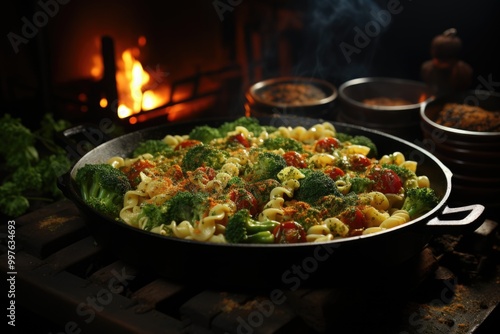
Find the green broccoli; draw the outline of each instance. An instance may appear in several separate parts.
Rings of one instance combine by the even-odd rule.
[[[200,167],[211,167],[217,170],[221,168],[224,164],[226,160],[229,156],[229,153],[214,147],[206,145],[197,145],[187,151],[181,163],[182,169],[186,171],[192,171]]]
[[[219,129],[206,125],[203,125],[193,128],[189,134],[189,138],[191,139],[198,140],[204,143],[204,144],[208,144],[213,140],[217,138],[221,138],[222,137],[220,132]]]
[[[439,199],[433,189],[426,187],[420,188],[411,188],[406,191],[406,196],[401,209],[407,211],[411,219],[413,219],[422,215],[434,208],[439,203]]]
[[[96,210],[104,214],[112,216],[117,216],[123,204],[123,197],[126,191],[130,190],[131,186],[127,177],[121,170],[115,168],[108,164],[102,163],[100,164],[86,164],[78,170],[75,179],[76,184],[80,190],[82,198],[87,204]]]
[[[269,150],[277,150],[281,148],[282,149],[286,151],[295,151],[300,153],[303,152],[303,148],[302,144],[298,141],[292,138],[277,136],[279,137],[268,138],[263,141],[263,147]]]
[[[204,216],[208,213],[209,207],[208,194],[197,192],[182,191],[177,193],[162,205],[166,205],[165,219],[164,223],[169,224],[173,221],[179,223],[185,220],[194,223],[197,221],[201,221]]]
[[[274,236],[272,233],[275,227],[279,225],[279,222],[268,220],[269,221],[260,222],[253,219],[250,214],[249,210],[243,209],[236,212],[229,220],[226,227],[225,236],[227,241],[231,243],[274,243]]]
[[[350,187],[350,192],[353,192],[357,194],[366,192],[370,191],[371,187],[376,182],[366,177],[353,176],[355,177],[347,177],[346,180],[351,186]]]
[[[71,167],[71,163],[67,156],[61,152],[45,156],[41,159],[36,166],[36,169],[40,175],[42,183],[42,189],[47,193],[57,198],[62,196],[62,191],[58,188],[56,180],[63,174],[68,171]]]
[[[355,136],[344,133],[337,133],[336,135],[337,139],[338,139],[343,142],[349,142],[352,144],[357,145],[361,145],[369,147],[370,149],[369,153],[366,156],[370,158],[378,156],[378,150],[374,142],[369,138],[365,136],[361,135],[355,135]]]
[[[245,186],[245,182],[240,177],[236,176],[233,176],[227,183],[227,187],[243,187]]]
[[[132,157],[134,158],[147,153],[154,155],[160,154],[164,155],[172,152],[173,148],[171,147],[162,140],[149,139],[151,140],[141,141],[137,147],[136,147],[132,153]]]
[[[324,196],[331,195],[342,196],[337,187],[335,183],[331,178],[321,171],[317,170],[301,169],[301,172],[306,176],[299,180],[301,186],[297,189],[295,199],[306,202],[313,205]]]
[[[355,206],[358,201],[358,195],[352,192],[344,196],[328,195],[323,197],[317,202],[316,206],[323,214],[323,216],[334,217],[338,215],[342,212],[347,208],[351,206]]]
[[[305,205],[295,205],[297,211],[293,213],[290,220],[296,221],[298,223],[307,231],[311,226],[318,225],[323,223],[322,215],[321,211],[317,208],[311,206],[304,202]]]
[[[158,205],[150,203],[142,205],[140,214],[138,215],[138,219],[146,218],[147,219],[146,223],[144,227],[145,230],[149,231],[153,228],[161,225],[162,224],[167,223],[166,218],[166,214],[168,207],[167,205]]]
[[[23,195],[19,188],[15,183],[11,181],[7,181],[0,185],[0,212],[10,217],[17,217],[25,213],[29,209],[30,205],[28,198]]]
[[[258,152],[255,159],[253,166],[247,168],[245,172],[244,178],[250,183],[261,181],[269,179],[278,179],[277,176],[279,172],[287,166],[286,160],[280,155],[270,152]]]
[[[0,145],[0,157],[2,157],[8,170],[11,171],[16,169],[20,166],[29,165],[38,161],[39,157],[38,151],[35,147],[35,137],[31,130],[23,125],[21,119],[14,118],[9,114],[4,114],[2,118],[0,118],[0,132],[4,138],[8,138],[8,143],[5,142]]]
[[[275,188],[281,185],[279,181],[275,179],[267,179],[264,180],[248,184],[245,187],[246,190],[250,191],[257,201],[257,206],[261,211],[265,205],[269,200],[271,191]]]
[[[418,179],[416,174],[412,171],[407,168],[398,165],[392,164],[383,164],[382,167],[385,168],[393,170],[400,178],[403,183],[403,187],[406,189],[419,187],[418,186]]]

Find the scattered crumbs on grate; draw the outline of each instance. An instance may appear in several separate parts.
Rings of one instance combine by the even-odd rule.
[[[40,221],[38,225],[40,229],[47,229],[52,232],[57,230],[58,228],[62,226],[62,224],[73,218],[74,217],[64,217],[53,215],[47,217]]]

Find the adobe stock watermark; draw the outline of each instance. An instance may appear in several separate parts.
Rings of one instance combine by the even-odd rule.
[[[345,42],[346,41],[341,42],[339,46],[348,64],[352,63],[352,58],[353,54],[360,54],[362,50],[369,46],[372,40],[380,35],[383,29],[387,27],[392,20],[392,16],[399,14],[403,11],[404,8],[399,0],[388,0],[386,9],[376,10],[371,10],[370,14],[373,19],[366,23],[363,28],[357,26],[353,28],[355,34],[353,40],[352,44]]]
[[[60,9],[60,5],[67,5],[71,0],[40,0],[36,3],[40,9],[32,15],[31,20],[24,16],[21,18],[22,26],[19,34],[12,31],[7,34],[7,37],[15,53],[18,54],[20,45],[26,44],[38,34],[39,30],[47,25],[50,19],[57,15]]]
[[[244,0],[213,0],[212,4],[221,22],[224,21],[224,16],[226,12],[232,12],[236,6],[240,5],[243,1]]]
[[[95,319],[97,312],[102,312],[108,304],[109,305],[113,300],[114,296],[120,294],[122,291],[136,276],[126,272],[126,268],[122,268],[120,272],[114,269],[110,270],[113,277],[108,280],[107,285],[103,287],[93,295],[89,296],[83,301],[77,305],[75,312],[83,321],[83,322],[88,325]],[[63,334],[67,333],[78,334],[82,333],[82,329],[78,321],[70,320],[64,326],[64,332],[56,333],[54,334]],[[53,334],[51,331],[49,334]]]
[[[305,258],[298,264],[294,264],[282,274],[281,279],[282,282],[288,290],[295,291],[301,287],[302,283],[308,280],[319,268],[321,263],[328,260],[340,245],[337,243],[322,244],[315,247],[311,256]],[[286,302],[287,298],[284,289],[276,288],[269,293],[269,298],[265,300],[256,303],[256,309],[249,313],[245,319],[239,315],[237,318],[238,325],[236,329],[236,334],[250,334],[254,333],[255,329],[261,327],[264,323],[266,318],[270,317],[274,314],[276,307]]]
[[[493,81],[493,76],[490,72],[486,79],[482,76],[478,76],[477,79],[479,83],[474,90],[474,94],[467,96],[462,103],[470,105],[479,106],[481,100],[485,100],[489,97],[488,93],[494,93],[496,88],[500,87],[500,82]]]

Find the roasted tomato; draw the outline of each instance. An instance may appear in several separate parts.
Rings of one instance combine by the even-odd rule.
[[[230,143],[234,143],[239,144],[247,148],[251,146],[251,145],[247,138],[241,133],[239,133],[228,138],[228,142]]]
[[[138,160],[128,167],[123,168],[122,170],[127,176],[132,186],[137,186],[140,182],[140,173],[146,169],[149,168],[154,167],[154,164],[148,161],[149,160],[145,160],[139,159],[141,160]]]
[[[335,166],[329,166],[325,168],[324,173],[334,180],[336,180],[341,177],[345,175],[344,171],[340,168]]]
[[[305,230],[302,225],[294,221],[285,221],[287,222],[282,222],[273,230],[273,234],[275,238],[275,243],[287,244],[292,243],[299,243],[306,242],[306,234]]]
[[[364,171],[368,167],[371,165],[371,160],[365,156],[361,154],[352,154],[350,155],[349,156],[349,161],[351,170],[356,171]]]
[[[197,145],[201,145],[204,144],[200,141],[191,139],[187,139],[180,143],[175,146],[174,150],[184,149],[193,147]]]
[[[403,184],[399,176],[393,170],[377,166],[369,170],[368,174],[365,176],[367,177],[375,182],[372,188],[373,191],[377,191],[381,192],[385,194],[390,193],[399,193],[403,185]]]
[[[331,153],[337,148],[340,146],[340,141],[337,139],[333,137],[328,137],[320,139],[315,143],[314,149],[316,152],[323,153]]]
[[[353,206],[345,210],[339,215],[339,219],[345,224],[349,226],[350,233],[351,235],[356,231],[362,230],[365,226],[365,218],[363,212],[357,207]]]
[[[229,193],[229,199],[235,203],[237,210],[248,209],[251,215],[257,214],[259,208],[257,200],[252,193],[242,188],[232,189]]]
[[[288,166],[292,166],[298,168],[305,168],[307,167],[307,163],[303,156],[299,153],[295,151],[289,151],[285,153],[284,152],[283,156]]]

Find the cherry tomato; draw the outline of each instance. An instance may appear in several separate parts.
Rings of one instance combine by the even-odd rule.
[[[403,184],[401,180],[397,174],[393,170],[385,168],[379,167],[374,167],[368,172],[367,177],[375,182],[372,188],[373,191],[378,191],[384,193],[399,193]]]
[[[248,209],[251,215],[254,215],[258,213],[258,204],[257,200],[252,193],[242,188],[238,188],[236,189],[232,189],[229,193],[229,199],[235,203],[237,210]]]
[[[364,171],[368,167],[371,165],[371,160],[365,156],[361,154],[352,154],[350,155],[349,156],[349,161],[351,170],[356,171]]]
[[[180,143],[175,146],[174,150],[189,148],[199,145],[202,145],[202,142],[197,140],[189,139],[187,139]]]
[[[327,137],[318,140],[315,145],[314,148],[315,151],[321,153],[331,153],[337,148],[340,146],[340,142],[338,139],[331,137]]]
[[[340,168],[335,166],[329,166],[325,169],[324,173],[334,180],[335,180],[345,175],[344,171]]]
[[[203,171],[207,176],[209,180],[213,180],[217,174],[217,172],[214,168],[210,167],[209,167],[201,166],[203,167],[198,167],[197,170]]]
[[[240,144],[245,147],[250,147],[251,145],[247,138],[241,133],[239,133],[228,138],[228,141],[231,143],[235,143]]]
[[[154,167],[154,164],[146,160],[144,160],[140,159],[135,162],[129,167],[122,169],[123,171],[127,176],[132,186],[137,186],[140,182],[140,173],[146,169],[149,168]]]
[[[345,210],[339,215],[339,219],[345,224],[349,226],[350,231],[362,229],[365,227],[365,218],[363,212],[357,207],[353,206]]]
[[[306,161],[301,154],[295,151],[289,151],[285,153],[284,152],[283,156],[288,166],[292,166],[298,168],[305,168],[307,167],[307,163]]]
[[[294,221],[285,221],[287,222],[282,222],[273,230],[273,234],[275,238],[275,243],[287,244],[290,243],[299,243],[306,242],[306,233],[302,225]]]

